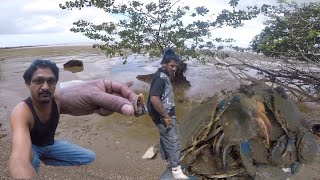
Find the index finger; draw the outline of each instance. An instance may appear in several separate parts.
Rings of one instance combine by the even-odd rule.
[[[115,93],[123,97],[124,98],[128,99],[129,101],[133,101],[136,97],[137,95],[126,85],[122,83],[108,80],[104,80],[104,83],[106,91],[107,92],[111,94]]]

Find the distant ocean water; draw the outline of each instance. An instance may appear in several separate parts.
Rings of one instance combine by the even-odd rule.
[[[29,34],[0,34],[0,48],[20,47],[41,46],[56,46],[63,45],[61,46],[72,45],[92,45],[96,43],[101,43],[101,41],[92,40],[79,33],[66,32],[64,33],[51,33]],[[247,47],[250,41],[256,33],[249,33],[251,37],[248,37],[248,33],[243,32],[243,29],[236,30],[229,27],[227,28],[219,29],[215,30],[215,37],[232,38],[237,40],[231,44],[241,47]],[[192,42],[185,41],[187,45],[191,45]],[[215,45],[224,45],[220,43],[214,42]],[[239,34],[247,34],[246,36],[239,36]],[[250,28],[253,29],[255,28]]]
[[[71,33],[61,34],[56,34],[52,33],[52,34],[47,33],[45,34],[10,34],[8,35],[4,34],[0,35],[0,48],[10,47],[33,46],[57,46],[64,45],[62,46],[71,45],[91,45],[100,42],[92,40],[80,34]]]

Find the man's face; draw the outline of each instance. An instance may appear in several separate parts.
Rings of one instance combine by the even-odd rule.
[[[163,65],[164,69],[168,72],[171,78],[173,78],[175,75],[176,69],[177,71],[178,63],[176,61],[172,60],[168,63],[164,64]]]
[[[27,85],[30,90],[32,98],[40,103],[44,103],[42,104],[49,103],[53,97],[55,90],[57,82],[57,81],[51,69],[49,68],[38,68],[34,73],[31,79],[30,85]]]

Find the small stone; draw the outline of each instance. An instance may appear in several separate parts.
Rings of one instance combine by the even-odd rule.
[[[133,123],[133,121],[126,121],[127,126],[128,125],[132,125]]]
[[[6,137],[8,134],[4,133],[1,133],[0,136],[0,138]]]

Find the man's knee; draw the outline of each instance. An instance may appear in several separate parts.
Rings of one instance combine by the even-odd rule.
[[[88,164],[92,162],[96,159],[96,154],[92,151],[88,149],[87,149],[85,153],[85,157],[87,157],[83,159],[85,160],[81,163],[85,164]]]
[[[167,137],[170,142],[170,143],[175,144],[175,145],[180,143],[180,138],[178,133],[175,128],[174,126],[174,128],[170,130],[170,131],[167,135]]]
[[[32,161],[31,162],[33,167],[37,172],[40,166],[41,162],[37,154],[33,151],[32,157]]]

